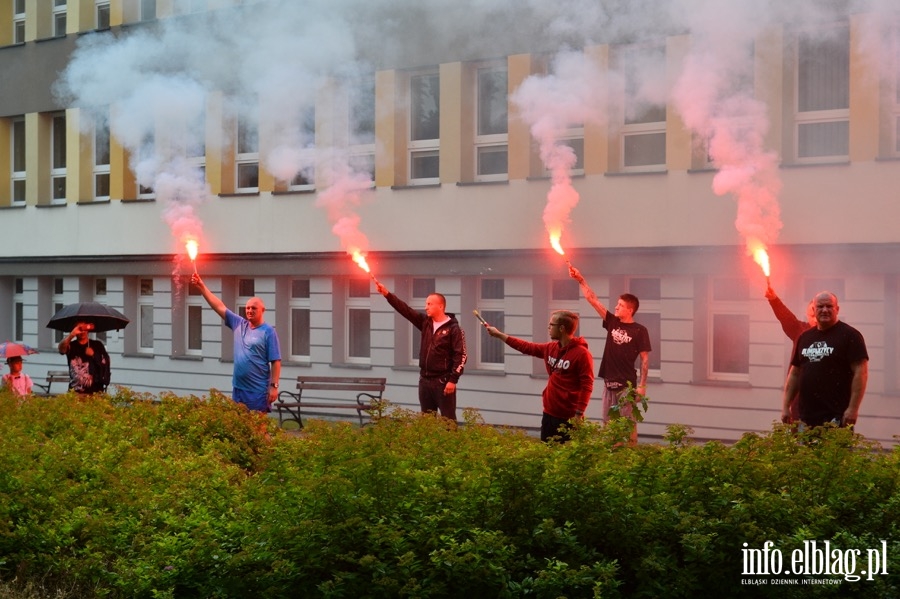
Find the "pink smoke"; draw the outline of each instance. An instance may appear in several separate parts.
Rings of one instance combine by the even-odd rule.
[[[570,214],[581,198],[571,183],[571,170],[576,162],[575,151],[564,143],[564,136],[567,130],[600,119],[602,100],[605,95],[602,75],[596,64],[582,53],[569,52],[558,55],[554,61],[552,74],[530,76],[516,90],[510,98],[518,107],[520,116],[530,127],[531,134],[539,144],[540,159],[551,176],[551,185],[543,215],[543,220],[552,242],[557,244],[565,227],[570,221]]]
[[[331,159],[331,167],[327,178],[332,179],[332,183],[317,196],[316,205],[325,209],[332,226],[332,232],[339,238],[342,248],[359,263],[359,257],[364,259],[369,247],[368,237],[360,230],[361,218],[355,209],[362,203],[362,192],[371,189],[372,181],[367,174],[355,172],[349,167],[341,155],[333,155]]]

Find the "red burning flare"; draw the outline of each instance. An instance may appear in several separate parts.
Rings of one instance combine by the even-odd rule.
[[[770,275],[770,266],[769,257],[765,247],[760,245],[753,249],[752,250],[752,255],[754,260],[761,268],[766,278],[768,279]]]
[[[550,243],[554,250],[560,255],[565,256],[565,252],[562,247],[560,242],[561,238],[561,232],[557,231],[550,231]]]
[[[367,273],[371,274],[370,268],[366,261],[364,254],[358,250],[353,250],[351,254],[353,261],[363,270]]]
[[[192,262],[196,260],[198,254],[199,246],[198,242],[194,239],[189,239],[185,241],[185,247],[188,255]]]

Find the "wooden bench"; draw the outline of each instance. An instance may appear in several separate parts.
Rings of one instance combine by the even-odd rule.
[[[386,378],[309,376],[297,376],[297,392],[281,391],[278,399],[272,406],[278,413],[281,427],[287,421],[295,421],[302,430],[302,410],[319,408],[324,409],[352,409],[356,410],[361,426],[364,425],[363,414],[381,410],[377,403],[381,401],[386,384]],[[328,392],[327,397],[323,398],[318,394],[309,400],[309,392],[305,401],[303,397],[304,391],[319,391]],[[356,393],[355,400],[335,398],[333,392],[341,392],[340,395],[347,395],[342,392]]]
[[[39,395],[51,396],[51,388],[53,383],[61,383],[65,384],[67,390],[70,379],[68,370],[63,370],[61,371],[48,371],[45,379],[45,383],[41,383],[33,382],[33,387],[42,389]]]

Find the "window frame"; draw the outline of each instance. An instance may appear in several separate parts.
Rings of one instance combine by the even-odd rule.
[[[152,277],[138,277],[137,282],[137,300],[136,304],[137,320],[137,339],[136,348],[138,353],[145,354],[153,354],[155,351],[155,322],[154,281]],[[149,307],[150,317],[149,329],[150,345],[144,345],[145,320],[144,309]],[[149,281],[149,293],[145,293],[144,280]]]
[[[10,124],[10,171],[11,175],[10,188],[11,205],[23,205],[26,203],[27,185],[27,173],[26,169],[27,155],[27,145],[26,122],[24,117],[14,117]],[[16,192],[17,186],[20,186],[22,194],[18,198]],[[21,159],[21,170],[16,170],[18,158]],[[21,150],[21,156],[18,156],[18,150]],[[17,129],[21,130],[17,135]]]
[[[809,28],[801,28],[795,31],[794,40],[796,49],[793,59],[793,84],[794,98],[792,107],[794,120],[793,126],[794,142],[794,154],[793,158],[797,164],[818,164],[838,161],[849,160],[850,132],[850,109],[849,105],[850,85],[850,62],[852,58],[851,36],[849,22],[832,23],[815,29]],[[847,107],[839,108],[801,111],[800,107],[801,97],[801,75],[802,61],[801,50],[802,36],[814,34],[821,35],[824,31],[846,29],[846,47],[848,68],[845,74],[847,90]],[[834,123],[846,123],[847,129],[846,143],[847,151],[843,154],[834,154],[807,156],[801,156],[801,129],[811,126],[832,124]]]
[[[53,113],[51,117],[50,177],[51,191],[51,204],[65,204],[67,200],[67,150],[66,146],[67,140],[67,119],[65,113]],[[57,185],[60,180],[62,185],[61,190],[62,194],[58,196],[58,189]],[[62,165],[58,164],[61,159]]]
[[[108,200],[110,197],[111,169],[110,171],[111,151],[111,135],[108,121],[104,118],[95,122],[91,138],[92,140],[92,184],[93,196],[95,200]],[[105,163],[98,161],[98,154],[101,143],[105,143]],[[105,195],[100,193],[101,187],[98,183],[104,177],[106,181],[105,190]],[[106,137],[101,137],[102,133]]]
[[[371,293],[369,289],[370,281],[365,279],[348,278],[344,289],[345,299],[343,314],[346,323],[344,335],[344,359],[346,364],[367,365],[372,365],[372,310]],[[357,331],[353,331],[354,321],[351,317],[352,311],[362,311],[367,312],[369,317],[368,340],[368,356],[350,356],[351,350],[354,346],[353,335]],[[364,283],[367,292],[365,296],[352,294],[354,285],[360,285],[360,293]]]
[[[474,64],[474,79],[475,83],[473,91],[475,112],[474,117],[474,182],[505,181],[509,180],[509,118],[508,67],[506,62],[494,61]],[[484,112],[482,108],[486,104],[482,95],[482,75],[500,73],[503,72],[507,87],[505,91],[506,104],[503,119],[506,125],[503,132],[494,132],[482,133],[482,117]],[[481,158],[484,153],[505,152],[506,156],[506,170],[501,173],[481,173]]]
[[[235,192],[240,193],[254,193],[259,192],[260,159],[259,144],[259,129],[257,120],[247,115],[240,115],[236,118],[234,143],[235,153]],[[249,168],[255,168],[255,185],[242,185],[242,170]]]
[[[13,44],[20,44],[25,43],[26,13],[25,4],[24,0],[21,3],[21,12],[17,11],[16,0],[14,0],[13,5],[12,36]]]
[[[501,330],[505,330],[506,302],[506,279],[502,277],[477,277],[476,282],[476,303],[477,309],[482,316],[489,324]],[[485,327],[479,327],[480,332],[476,348],[473,367],[478,370],[491,371],[506,371],[506,344],[488,335]],[[485,297],[485,285],[486,281],[501,281],[503,285],[503,297]],[[489,362],[485,360],[487,352],[485,348],[487,342],[499,348],[500,362]],[[501,315],[498,321],[497,314]]]
[[[307,363],[311,362],[312,340],[311,330],[312,328],[312,305],[311,298],[312,292],[311,288],[312,284],[312,280],[308,277],[301,277],[297,278],[291,278],[289,282],[290,288],[288,307],[290,324],[288,331],[288,354],[290,361],[294,362]],[[302,354],[294,353],[294,310],[306,311],[307,315],[307,320],[309,324],[306,334],[307,338],[307,354]],[[305,296],[294,294],[294,283],[298,281],[305,281],[307,284],[307,292]]]
[[[408,121],[407,150],[408,184],[411,186],[420,185],[440,184],[440,72],[437,68],[411,72],[408,77],[407,90],[408,106],[407,117]],[[415,139],[414,134],[415,129],[414,118],[417,113],[414,102],[413,85],[415,81],[424,77],[433,77],[437,81],[436,108],[438,125],[437,138]],[[416,160],[423,158],[436,158],[438,166],[437,176],[431,177],[414,177]]]
[[[709,294],[708,299],[709,305],[707,335],[707,362],[706,366],[707,380],[718,382],[749,383],[750,379],[751,360],[750,356],[751,328],[749,286],[749,281],[741,277],[710,277]],[[747,319],[746,340],[747,367],[746,372],[719,372],[714,369],[715,360],[716,316],[742,316]],[[747,286],[748,294],[745,299],[716,299],[715,295],[716,287],[716,281],[726,279],[741,280]],[[737,340],[731,340],[728,346],[737,346]]]
[[[68,7],[67,0],[54,0],[51,12],[53,37],[63,37],[66,35],[67,23],[67,15]]]

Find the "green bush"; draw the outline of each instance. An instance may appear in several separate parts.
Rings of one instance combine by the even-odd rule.
[[[436,597],[619,597],[898,596],[898,452],[884,452],[844,428],[797,435],[779,424],[770,434],[748,434],[732,445],[692,443],[686,427],[672,426],[663,444],[622,445],[630,431],[615,425],[578,424],[567,444],[545,444],[518,431],[485,426],[471,410],[459,428],[437,417],[390,409],[369,426],[311,420],[301,434],[285,434],[269,418],[251,413],[214,391],[208,397],[142,396],[121,390],[110,396],[20,400],[0,394],[0,578],[34,598],[35,589],[60,588],[77,597]],[[888,547],[887,575],[837,585],[743,586],[744,573],[743,550],[772,542],[786,557],[812,539],[844,550]]]

